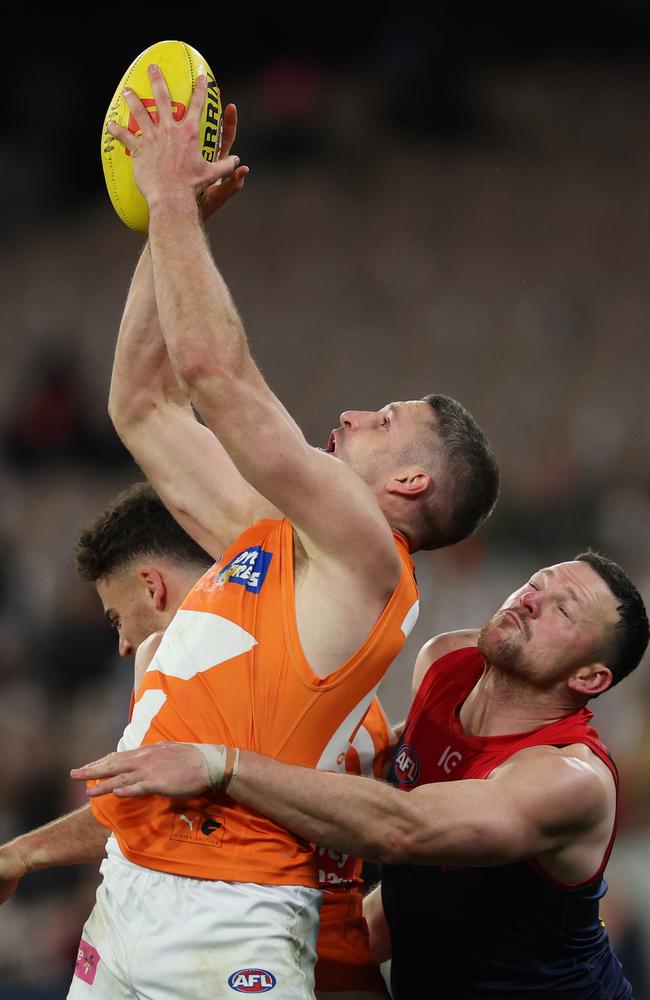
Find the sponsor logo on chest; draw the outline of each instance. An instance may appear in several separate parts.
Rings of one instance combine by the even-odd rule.
[[[258,594],[263,586],[274,553],[266,551],[260,546],[253,546],[236,555],[230,562],[216,573],[212,586],[216,587],[232,583],[242,585],[250,593]]]
[[[449,775],[453,773],[453,771],[463,759],[462,755],[458,750],[454,750],[450,744],[443,751],[437,762],[437,766],[442,768],[445,774]]]

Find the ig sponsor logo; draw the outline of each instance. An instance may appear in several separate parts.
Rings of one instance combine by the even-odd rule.
[[[239,970],[232,974],[228,980],[228,984],[233,990],[242,994],[260,994],[268,992],[276,986],[276,979],[270,972],[257,968],[250,968]]]
[[[453,769],[462,761],[462,755],[459,751],[453,750],[449,745],[443,752],[440,758],[437,762],[438,766],[442,767],[446,774],[451,774]]]
[[[416,751],[406,743],[400,746],[394,762],[394,772],[400,784],[413,785],[417,780],[420,773],[420,763]]]

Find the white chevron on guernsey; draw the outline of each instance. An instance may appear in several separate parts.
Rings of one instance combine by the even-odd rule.
[[[345,753],[350,745],[350,739],[364,717],[376,693],[378,687],[378,683],[372,690],[368,692],[349,714],[332,736],[315,767],[319,769],[335,771],[345,771],[344,762],[338,759],[340,755]]]
[[[117,751],[135,749],[140,746],[154,718],[159,712],[166,700],[166,695],[162,690],[150,690],[144,692],[135,704],[131,720],[125,729],[117,747]]]
[[[186,680],[250,650],[257,644],[257,640],[240,626],[219,615],[209,612],[182,609],[178,611],[167,629],[156,653],[146,671],[158,671],[166,675]]]
[[[402,623],[401,629],[407,639],[418,619],[419,613],[419,601],[416,601],[409,610]]]

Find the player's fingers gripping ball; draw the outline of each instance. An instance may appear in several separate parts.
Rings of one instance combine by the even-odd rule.
[[[199,122],[199,144],[205,161],[214,162],[219,158],[222,124],[222,108],[220,94],[214,75],[203,57],[192,47],[182,41],[162,41],[151,46],[137,57],[121,79],[107,112],[102,129],[101,157],[108,192],[115,211],[127,226],[143,234],[148,233],[149,217],[148,206],[135,181],[131,151],[108,131],[109,123],[121,126],[136,136],[141,135],[141,129],[123,93],[125,87],[135,92],[154,122],[158,121],[159,116],[148,67],[153,64],[159,67],[169,90],[172,116],[177,121],[183,120],[191,101],[197,78],[203,74],[207,79],[207,94]]]

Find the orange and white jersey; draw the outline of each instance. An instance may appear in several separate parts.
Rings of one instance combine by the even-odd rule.
[[[395,741],[394,734],[379,701],[375,698],[348,746],[340,752],[335,769],[340,772],[380,779],[386,775]],[[325,891],[324,906],[333,894],[326,891],[333,889],[336,893],[362,884],[361,874],[362,860],[346,854],[319,847],[317,848],[319,887]]]
[[[319,870],[319,884],[323,892],[323,901],[317,945],[316,986],[317,991],[359,991],[389,997],[377,963],[369,948],[368,931],[362,908],[361,876],[362,860],[318,847],[317,851]],[[394,733],[376,697],[338,767],[349,773],[380,779],[386,775],[396,740]]]
[[[382,678],[417,619],[417,591],[412,564],[404,538],[394,535],[403,570],[397,587],[366,641],[347,663],[324,679],[311,670],[299,642],[295,608],[292,525],[287,521],[267,519],[244,531],[190,592],[168,628],[146,672],[135,702],[132,718],[117,748],[121,750],[164,741],[222,744],[248,749],[294,764],[336,771],[339,755],[347,749],[367,711]],[[267,819],[215,792],[190,799],[170,799],[160,796],[121,799],[112,794],[91,800],[96,818],[115,833],[121,851],[132,862],[156,870],[203,879],[318,886],[316,859],[312,847]]]

